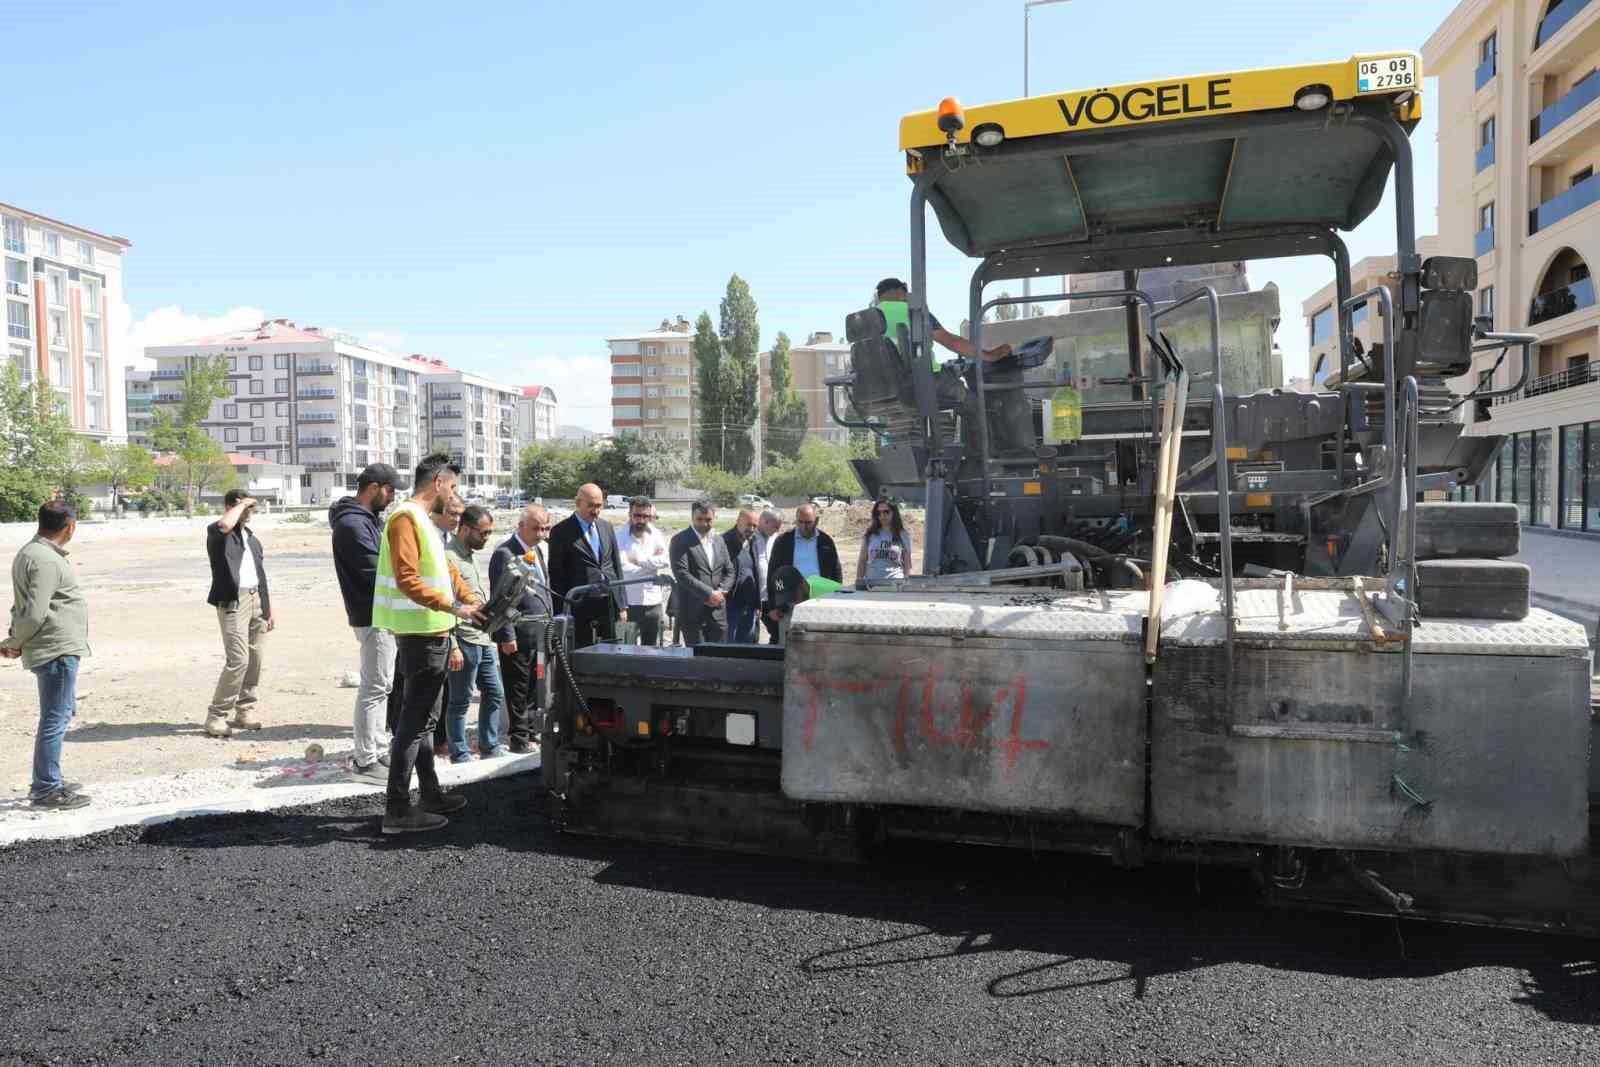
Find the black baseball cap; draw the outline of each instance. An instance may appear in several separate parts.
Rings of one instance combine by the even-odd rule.
[[[904,290],[909,291],[909,285],[897,278],[892,277],[881,280],[876,287],[876,293],[880,297],[886,293],[898,290]]]
[[[392,488],[398,488],[399,475],[395,468],[385,463],[375,463],[369,465],[362,470],[358,477],[358,490],[374,483]]]

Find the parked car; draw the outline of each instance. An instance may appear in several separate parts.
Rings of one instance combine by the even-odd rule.
[[[611,494],[606,497],[605,504],[605,509],[627,509],[629,505],[629,497],[618,494]]]
[[[746,494],[740,497],[740,508],[749,508],[758,512],[774,507],[771,502],[758,494]]]

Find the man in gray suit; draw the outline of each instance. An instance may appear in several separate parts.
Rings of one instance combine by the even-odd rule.
[[[692,526],[676,535],[669,546],[669,559],[674,580],[679,626],[687,645],[693,647],[703,642],[723,642],[726,636],[727,599],[735,584],[736,572],[725,541],[714,532],[715,509],[709,500],[701,499],[692,505]]]
[[[539,741],[543,726],[543,703],[540,692],[542,656],[540,648],[547,616],[546,599],[550,593],[530,582],[519,607],[524,617],[514,626],[509,624],[493,636],[498,646],[499,662],[507,699],[509,747],[513,754],[528,753]],[[522,558],[530,576],[543,586],[549,586],[549,574],[546,539],[551,527],[550,517],[543,504],[528,505],[513,535],[495,549],[490,562],[490,591],[499,590],[514,559]]]

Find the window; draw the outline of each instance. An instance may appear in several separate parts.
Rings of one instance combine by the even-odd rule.
[[[60,258],[60,236],[57,232],[47,229],[43,231],[46,255],[55,258]]]
[[[237,443],[239,439],[238,429],[234,427],[224,428],[224,443]]]
[[[48,285],[48,297],[51,304],[64,307],[67,303],[66,288],[66,276],[63,272],[51,271],[47,273]]]
[[[86,429],[95,430],[100,428],[99,406],[98,402],[90,401],[85,404],[85,423]]]
[[[1591,531],[1600,531],[1600,421],[1592,421],[1585,424],[1586,436],[1585,447],[1586,455],[1584,480],[1585,490],[1585,528]]]
[[[228,368],[230,372],[237,372],[238,368],[237,361],[237,357],[229,356],[231,357],[227,357],[228,361]]]
[[[1533,521],[1535,525],[1552,526],[1554,497],[1553,429],[1534,431],[1534,442]]]
[[[49,343],[53,346],[65,347],[67,343],[66,318],[65,312],[51,311],[49,315]]]
[[[257,426],[250,429],[252,443],[263,442],[266,440],[266,435],[265,428]]]
[[[1496,121],[1494,116],[1491,116],[1480,124],[1479,138],[1478,142],[1479,148],[1494,144],[1495,139]]]
[[[1569,284],[1576,284],[1589,278],[1590,276],[1590,271],[1586,263],[1579,263],[1570,268],[1569,273]]]
[[[262,450],[252,450],[250,454],[253,458],[259,459],[265,462],[268,458],[266,451]]]
[[[1495,313],[1495,286],[1486,286],[1478,292],[1478,315],[1488,317],[1493,320]]]
[[[1352,328],[1366,321],[1370,313],[1369,303],[1364,301],[1351,310],[1351,324]]]
[[[101,391],[100,372],[100,361],[96,359],[86,359],[84,363],[85,373],[85,388],[87,392],[97,393]]]
[[[289,404],[281,401],[275,404],[275,414],[279,417],[287,417]]]
[[[290,364],[290,356],[281,354],[274,356],[274,369],[284,370],[289,368]]]
[[[1497,57],[1497,33],[1492,33],[1480,42],[1479,51],[1479,64],[1491,62]]]
[[[1310,343],[1314,346],[1326,340],[1333,335],[1334,323],[1333,309],[1330,305],[1317,312],[1312,316],[1310,328]]]
[[[613,414],[616,419],[638,419],[641,417],[640,412],[640,407],[637,405],[620,405],[614,407]]]
[[[258,371],[263,369],[263,357],[259,355],[251,355],[248,359],[248,369],[252,371]]]
[[[229,393],[231,395],[237,395],[238,387],[238,382],[236,379],[232,379],[227,382]]]
[[[4,249],[8,251],[26,254],[25,230],[23,222],[20,218],[7,217],[3,218],[3,227]]]
[[[237,404],[225,404],[223,407],[223,418],[229,420],[238,418],[238,408]]]
[[[288,378],[275,378],[273,388],[274,394],[285,394],[288,390]]]
[[[58,387],[65,388],[70,387],[71,381],[67,366],[66,357],[64,353],[57,351],[51,353],[50,363],[51,371],[51,384]]]
[[[5,274],[6,290],[10,295],[26,296],[28,292],[29,269],[26,261],[7,257],[5,261]]]
[[[94,254],[94,248],[89,242],[83,241],[78,241],[78,253],[80,261],[84,264],[89,265],[93,265],[95,261]]]
[[[1479,232],[1493,230],[1495,221],[1494,202],[1491,201],[1479,207]]]
[[[254,419],[264,417],[264,409],[265,405],[260,403],[253,403],[249,405],[249,411],[250,417]]]
[[[98,319],[85,318],[84,327],[85,349],[90,352],[101,352],[100,323]]]
[[[33,355],[29,349],[22,346],[11,346],[9,353],[10,362],[18,368],[21,382],[26,385],[33,380]]]
[[[10,338],[29,339],[31,335],[27,305],[13,301],[7,301],[7,333]]]
[[[251,379],[249,382],[249,393],[252,395],[264,395],[265,391],[265,382],[259,379]]]
[[[79,280],[83,299],[83,306],[85,314],[100,314],[100,287],[97,281],[91,278],[84,277]]]
[[[639,385],[635,384],[620,384],[614,386],[614,397],[621,398],[636,399],[640,397],[641,390]]]
[[[1561,527],[1569,529],[1582,529],[1584,522],[1584,424],[1576,424],[1561,427],[1560,504],[1558,511],[1558,522]]]
[[[1576,186],[1592,177],[1594,173],[1594,169],[1592,165],[1588,165],[1572,175],[1569,183],[1569,187]]]
[[[280,426],[275,429],[275,436],[277,441],[283,442],[288,440],[288,427]]]

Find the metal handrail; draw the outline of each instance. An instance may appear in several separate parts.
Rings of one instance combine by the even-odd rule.
[[[1222,385],[1219,381],[1213,387],[1213,451],[1215,459],[1223,602],[1225,624],[1224,707],[1232,708],[1234,622],[1234,580],[1231,545],[1231,482],[1228,472],[1225,393]]]
[[[1418,600],[1416,559],[1417,553],[1416,508],[1417,480],[1417,456],[1419,448],[1419,388],[1415,376],[1408,376],[1405,381],[1404,404],[1406,413],[1405,442],[1406,463],[1405,498],[1407,537],[1407,554],[1404,596],[1401,600],[1404,639],[1400,715],[1403,720],[1411,694],[1413,645]],[[1394,576],[1398,568],[1398,559],[1391,557],[1389,595],[1394,596]],[[1399,513],[1395,517],[1395,531],[1399,528]]]
[[[1214,360],[1213,381],[1220,386],[1223,382],[1223,369],[1221,363],[1220,334],[1220,300],[1213,286],[1204,286],[1161,310],[1151,312],[1152,331],[1156,321],[1197,300],[1206,299],[1209,305],[1211,338]]]
[[[1387,459],[1385,471],[1376,477],[1347,489],[1342,488],[1308,500],[1307,507],[1313,507],[1339,496],[1356,496],[1381,489],[1392,484],[1396,470],[1394,439],[1395,401],[1395,375],[1393,310],[1392,299],[1387,288],[1379,286],[1344,301],[1340,307],[1349,310],[1358,304],[1375,298],[1379,301],[1384,345],[1384,382],[1381,387],[1385,398],[1384,421],[1384,441]],[[1376,383],[1341,381],[1338,388],[1343,393],[1355,393],[1380,388]],[[1353,397],[1346,397],[1347,406],[1353,401]]]

